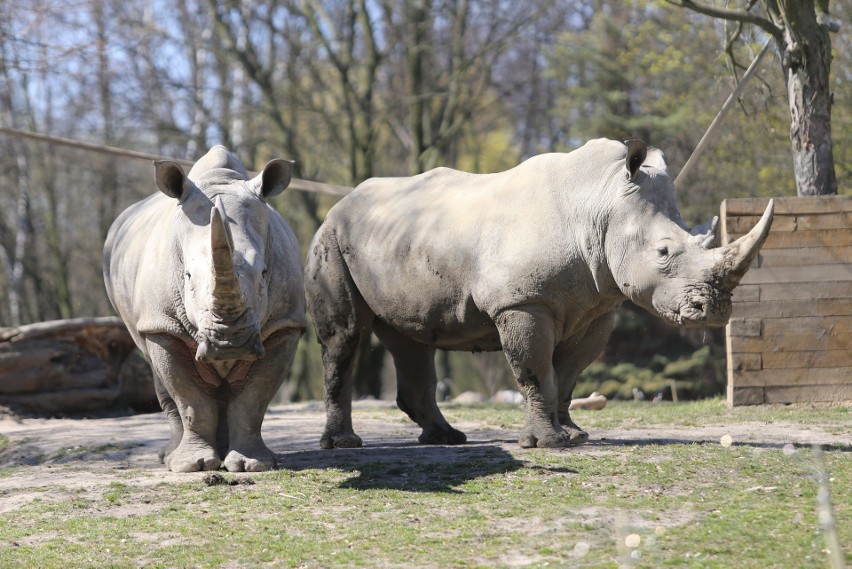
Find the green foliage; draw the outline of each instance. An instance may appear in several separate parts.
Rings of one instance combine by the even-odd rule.
[[[620,363],[612,366],[599,361],[592,364],[582,373],[574,392],[574,397],[585,397],[595,391],[611,399],[633,399],[635,389],[641,391],[643,395],[649,397],[659,394],[666,399],[672,399],[672,389],[676,389],[678,398],[692,399],[720,393],[723,369],[718,360],[725,355],[715,353],[711,346],[706,345],[691,353],[671,361],[663,355],[656,355],[647,363],[647,367],[641,367],[633,363]]]

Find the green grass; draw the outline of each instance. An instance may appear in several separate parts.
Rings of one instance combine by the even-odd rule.
[[[661,402],[654,405],[646,402],[609,401],[604,413],[582,410],[572,411],[572,415],[581,426],[588,430],[634,425],[653,426],[687,426],[722,425],[732,423],[771,423],[781,421],[806,425],[810,424],[819,425],[830,432],[843,433],[852,428],[852,408],[845,406],[793,406],[773,405],[729,408],[718,397],[685,403]],[[449,405],[444,408],[448,420],[471,420],[505,428],[520,430],[524,422],[522,409],[518,405],[485,403],[471,406]]]
[[[0,567],[499,567],[507,566],[612,567],[826,567],[827,558],[816,515],[817,463],[810,448],[786,450],[765,446],[674,443],[600,446],[550,451],[484,445],[441,449],[432,454],[417,446],[401,446],[391,455],[372,448],[321,453],[327,465],[246,476],[223,473],[226,482],[250,478],[254,485],[204,484],[201,473],[151,485],[149,471],[94,490],[53,490],[12,512],[0,514]],[[762,424],[759,429],[778,421],[850,428],[849,408],[755,408],[728,410],[718,401],[674,405],[612,404],[605,413],[583,413],[581,425],[592,430],[641,419],[641,425]],[[852,447],[838,445],[825,452],[837,525],[848,563],[852,559]],[[475,408],[448,407],[448,419],[517,430],[524,419],[515,408],[483,406]],[[396,418],[397,409],[356,411],[356,417]]]

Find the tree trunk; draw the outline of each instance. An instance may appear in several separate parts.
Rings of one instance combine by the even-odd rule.
[[[24,256],[26,251],[28,235],[29,189],[29,167],[24,143],[14,145],[18,150],[17,160],[18,172],[18,196],[15,220],[15,245],[13,250],[10,282],[8,290],[11,319],[13,325],[21,325],[24,319],[22,310],[23,299]]]
[[[837,194],[837,186],[831,140],[831,116],[832,96],[829,80],[831,57],[831,42],[827,28],[817,23],[812,2],[790,2],[788,6],[787,22],[779,48],[783,54],[782,63],[786,81],[791,120],[791,139],[798,196]]]

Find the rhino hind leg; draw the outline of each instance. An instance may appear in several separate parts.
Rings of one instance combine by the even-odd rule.
[[[453,427],[446,421],[437,404],[436,397],[437,379],[434,361],[435,349],[426,345],[415,342],[377,320],[373,330],[393,357],[397,375],[397,406],[424,430],[418,439],[421,444],[454,445],[466,443],[466,435]]]
[[[361,438],[354,432],[352,422],[352,403],[355,359],[360,339],[360,333],[350,333],[347,329],[338,334],[320,340],[321,345],[324,375],[324,399],[326,410],[326,424],[320,442],[321,449],[346,448],[359,448],[363,444]]]
[[[526,424],[519,438],[519,445],[525,448],[558,448],[571,446],[571,436],[561,428],[557,415],[557,391],[555,381],[555,371],[552,364],[555,326],[548,310],[537,306],[524,306],[500,312],[494,320],[500,333],[501,345],[520,389],[525,396],[525,406]]]
[[[325,391],[326,423],[320,442],[320,447],[324,449],[343,448],[357,448],[362,446],[362,440],[353,430],[351,413],[352,403],[354,365],[358,342],[358,338],[330,346],[322,345]]]
[[[362,447],[362,440],[354,432],[352,425],[351,408],[353,389],[353,375],[356,352],[362,335],[368,332],[373,315],[362,298],[351,276],[342,254],[333,228],[327,223],[321,226],[309,251],[306,269],[306,298],[313,317],[317,336],[322,352],[326,415],[326,424],[319,445],[324,449]]]

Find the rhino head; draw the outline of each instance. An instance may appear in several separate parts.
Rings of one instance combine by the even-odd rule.
[[[260,332],[267,316],[270,279],[268,260],[269,208],[265,200],[282,192],[291,180],[292,162],[273,159],[256,178],[250,179],[237,161],[237,168],[213,168],[209,176],[193,177],[198,184],[185,175],[177,162],[156,161],[156,181],[160,191],[178,202],[176,214],[181,217],[173,244],[178,267],[172,276],[178,304],[178,314],[197,344],[195,360],[208,363],[259,359],[265,354]],[[211,152],[225,153],[224,147],[215,147]],[[226,160],[237,160],[229,154],[222,154]]]
[[[773,201],[769,203],[761,218],[748,234],[725,246],[714,247],[717,218],[691,230],[684,223],[677,208],[673,183],[667,172],[662,153],[653,149],[649,151],[641,141],[628,141],[627,155],[623,169],[617,176],[616,204],[608,227],[618,229],[607,235],[607,256],[615,279],[622,293],[635,303],[663,319],[680,326],[688,327],[724,325],[730,317],[732,292],[742,279],[768,236],[773,216]]]

